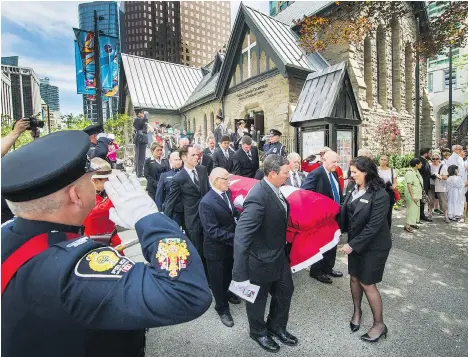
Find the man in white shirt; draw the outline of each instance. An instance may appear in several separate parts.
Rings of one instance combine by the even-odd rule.
[[[467,171],[465,163],[463,159],[465,154],[464,155],[463,147],[460,145],[453,145],[452,148],[453,153],[447,161],[448,166],[452,165],[456,165],[458,168],[458,176],[460,176],[464,183],[467,179]]]
[[[285,184],[288,185],[295,187],[300,188],[302,184],[305,180],[305,175],[304,173],[299,171],[301,160],[300,155],[297,153],[293,152],[288,155],[287,158],[289,162],[290,171],[290,175]]]

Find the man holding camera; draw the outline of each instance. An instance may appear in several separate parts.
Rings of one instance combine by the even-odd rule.
[[[14,123],[14,126],[12,131],[4,137],[2,138],[1,145],[1,157],[4,157],[15,143],[21,135],[21,134],[27,130],[30,130],[33,140],[37,139],[40,135],[39,127],[44,127],[44,121],[39,121],[35,118],[22,118]],[[2,196],[1,201],[1,224],[13,218],[14,216],[7,204],[4,198]]]

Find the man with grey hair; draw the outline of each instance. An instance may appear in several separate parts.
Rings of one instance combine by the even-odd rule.
[[[333,200],[338,204],[341,204],[342,189],[339,183],[339,179],[336,170],[339,160],[338,154],[334,151],[329,151],[325,152],[323,159],[323,164],[314,171],[310,172],[301,188],[319,193],[328,197]],[[335,264],[336,254],[336,246],[323,254],[323,259],[312,265],[310,269],[310,276],[323,283],[329,284],[333,283],[329,276],[336,277],[342,277],[343,273],[333,269]]]
[[[356,156],[362,156],[367,157],[372,159],[372,153],[370,149],[366,148],[360,148],[358,151],[358,155]]]
[[[264,161],[264,169],[265,177],[251,189],[245,200],[242,213],[235,232],[234,245],[234,264],[232,277],[234,287],[240,288],[245,287],[252,283],[260,286],[255,302],[246,304],[250,330],[250,337],[254,340],[264,349],[270,352],[276,352],[281,348],[272,337],[277,337],[283,344],[294,346],[298,342],[297,338],[287,331],[287,326],[292,295],[294,290],[290,266],[286,251],[286,233],[288,225],[289,211],[289,205],[279,189],[289,177],[289,163],[286,158],[272,153]],[[267,322],[263,321],[269,292],[272,297]]]
[[[467,179],[467,167],[468,161],[465,162],[464,159],[465,154],[461,145],[453,145],[452,148],[453,153],[452,154],[447,161],[447,166],[454,165],[458,166],[458,176],[462,178],[462,179],[464,183]]]
[[[292,152],[287,156],[288,162],[289,160],[290,173],[290,177],[287,179],[285,184],[288,185],[295,187],[300,188],[303,181],[304,183],[305,179],[305,174],[299,170],[301,163],[301,159],[299,154],[294,152]]]
[[[199,162],[198,160],[199,165],[205,166],[209,175],[210,175],[213,168],[213,160],[211,156],[209,155],[204,154],[203,147],[199,144],[195,144],[192,146],[196,149],[198,157],[199,157]]]
[[[230,179],[229,174],[224,168],[218,167],[213,170],[209,178],[211,186],[211,188],[199,203],[199,214],[201,223],[203,228],[204,238],[203,249],[207,264],[208,275],[211,285],[211,289],[216,302],[215,307],[222,323],[228,327],[232,327],[234,324],[229,307],[229,303],[240,304],[240,299],[228,290],[232,278],[233,256],[233,248],[234,234],[237,222],[240,215],[238,210],[234,206],[229,188]]]
[[[190,143],[189,139],[187,137],[183,137],[179,139],[179,140],[178,148],[182,148],[181,147],[189,145]]]
[[[240,176],[254,178],[257,171],[259,167],[259,156],[257,147],[252,146],[252,140],[250,136],[244,135],[240,141],[240,148],[236,152],[233,157],[233,166],[232,173]]]

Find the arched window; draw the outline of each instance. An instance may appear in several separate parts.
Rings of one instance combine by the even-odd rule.
[[[204,114],[204,130],[203,135],[206,139],[208,135],[208,125],[207,116],[208,115]]]
[[[215,125],[214,120],[214,114],[215,113],[211,112],[210,117],[211,121],[210,119],[211,123],[210,123],[211,125],[211,130],[214,134]]]
[[[387,109],[387,71],[386,50],[385,35],[385,31],[382,25],[379,25],[377,29],[377,40],[376,44],[377,50],[377,91],[378,103],[381,105],[383,109]]]
[[[193,128],[192,132],[195,134],[197,130],[196,125],[196,121],[194,117],[193,119]]]
[[[187,128],[187,132],[191,132],[190,120],[186,120]]]
[[[407,112],[411,114],[413,110],[413,72],[414,74],[413,65],[413,55],[411,45],[412,44],[408,43],[405,48],[405,100],[406,108]]]
[[[397,18],[393,18],[392,23],[392,31],[391,35],[392,41],[392,101],[393,107],[399,111],[401,108],[401,63],[400,59],[401,51],[400,26],[399,22]]]
[[[373,83],[372,60],[372,48],[371,41],[370,37],[366,37],[364,41],[364,78],[366,86],[366,99],[369,107],[373,107]]]

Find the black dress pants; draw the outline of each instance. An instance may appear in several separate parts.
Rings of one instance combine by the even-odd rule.
[[[146,156],[146,144],[135,144],[135,170],[137,177],[141,177],[143,176],[143,172],[144,164]]]
[[[220,314],[229,311],[229,298],[232,294],[228,289],[232,279],[233,260],[232,256],[223,260],[206,260],[209,279],[211,285],[211,289],[215,300],[215,310]]]
[[[251,280],[251,284],[260,285],[260,290],[254,303],[245,302],[250,329],[250,335],[256,337],[267,336],[268,329],[277,331],[285,329],[288,321],[292,295],[294,290],[292,275],[288,260],[285,255],[282,272],[279,279],[275,281],[260,284]],[[271,300],[269,313],[266,324],[264,318],[267,300],[269,292],[271,296]]]
[[[334,268],[337,248],[336,249],[336,246],[331,249],[323,254],[323,259],[311,265],[310,270],[310,276],[315,277],[325,274],[330,274]]]

